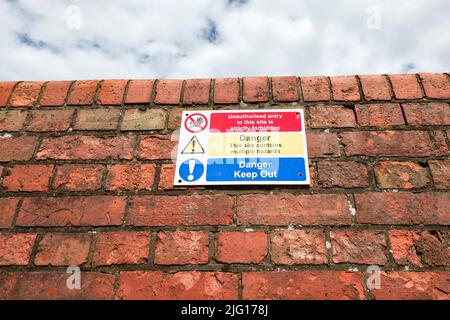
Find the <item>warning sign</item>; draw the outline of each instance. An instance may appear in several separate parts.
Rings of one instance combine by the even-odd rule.
[[[201,185],[245,185],[252,184],[309,185],[310,181],[309,172],[303,110],[287,110],[224,111],[199,111],[183,113],[174,185],[178,186]]]

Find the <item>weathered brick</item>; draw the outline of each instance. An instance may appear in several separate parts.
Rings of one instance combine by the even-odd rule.
[[[434,99],[450,99],[450,81],[448,77],[444,74],[428,74],[424,73],[419,75],[421,79],[425,91],[426,97]]]
[[[7,169],[7,173],[3,179],[3,188],[8,191],[25,191],[29,192],[36,191],[47,191],[49,187],[50,179],[52,175],[54,165],[17,165]]]
[[[154,263],[158,265],[176,265],[199,264],[207,264],[209,261],[209,235],[207,231],[182,231],[179,230],[175,231],[160,231],[158,234],[155,250],[155,259]]]
[[[214,89],[214,103],[219,104],[233,104],[239,102],[239,78],[220,78],[215,80]]]
[[[381,232],[366,230],[360,231],[338,230],[336,231],[331,231],[330,235],[332,246],[332,255],[334,263],[345,263],[368,264],[374,264],[383,265],[387,263],[386,246],[386,240],[383,233]]]
[[[360,78],[362,88],[365,99],[369,101],[376,100],[383,100],[387,101],[391,100],[391,95],[389,85],[387,80],[384,76],[380,75],[361,75]]]
[[[431,232],[425,231],[421,232],[404,230],[395,230],[389,232],[389,235],[393,258],[397,264],[404,265],[411,265],[419,267],[423,267],[424,265],[437,266],[445,266],[450,265],[450,251],[445,242],[443,233],[437,232]]]
[[[36,156],[39,160],[49,159],[70,160],[74,160],[78,159],[83,160],[98,159],[96,160],[111,159],[120,159],[131,160],[133,157],[133,150],[135,141],[135,137],[129,136],[117,136],[113,137],[103,136],[102,137],[88,136],[71,135],[69,136],[65,136],[48,138],[44,138]]]
[[[448,209],[448,204],[450,200],[450,194],[440,193],[423,193],[417,194],[406,192],[375,192],[369,193],[355,194],[356,208],[357,212],[356,216],[358,223],[367,223],[380,225],[389,224],[400,224],[404,225],[408,224],[443,225],[450,225],[450,212]]]
[[[162,190],[166,190],[173,189],[174,178],[175,172],[175,164],[162,164],[161,169],[161,171],[159,181],[158,189]]]
[[[119,273],[119,283],[116,295],[118,299],[149,300],[170,300],[174,299],[191,300],[236,300],[238,297],[238,274],[215,272],[195,272],[188,271],[171,274],[158,271],[124,271]]]
[[[162,109],[143,109],[145,110],[137,109],[129,109],[125,111],[123,121],[121,125],[121,130],[131,130],[129,131],[138,130],[160,130],[165,128],[167,115],[166,111]]]
[[[23,126],[28,114],[28,112],[24,110],[9,110],[7,111],[0,111],[0,131],[16,132],[22,130]]]
[[[317,164],[318,175],[317,179],[319,186],[327,188],[335,187],[352,188],[363,188],[369,186],[368,175],[368,170],[364,164],[352,161],[345,162],[343,161],[322,161]]]
[[[349,205],[345,195],[328,194],[314,195],[295,195],[284,193],[273,195],[245,195],[238,197],[237,206],[237,215],[239,224],[266,225],[276,225],[281,226],[290,224],[311,225],[345,225],[350,223]]]
[[[391,272],[381,272],[381,285],[379,289],[375,289],[371,290],[373,297],[378,300],[450,300],[450,273],[446,272],[412,272],[402,271],[398,272],[395,271]]]
[[[380,127],[395,126],[404,125],[405,123],[400,105],[392,103],[387,103],[385,104],[379,104],[357,105],[355,107],[356,114],[359,126]]]
[[[60,191],[79,191],[96,190],[101,188],[101,182],[102,178],[106,168],[102,165],[65,164],[64,165],[58,166],[55,177],[53,183],[53,188],[54,188]]]
[[[19,198],[0,198],[0,229],[3,228],[10,228],[12,225],[18,202],[19,202]]]
[[[447,155],[448,151],[443,132],[434,131],[386,131],[380,132],[367,131],[363,132],[345,132],[340,134],[342,143],[344,144],[346,156],[354,156],[358,155],[367,156],[401,156],[416,157],[439,156]]]
[[[108,172],[105,184],[105,189],[110,191],[123,190],[151,190],[152,188],[155,175],[155,164],[115,164],[117,165],[112,165]]]
[[[403,104],[403,109],[405,113],[406,119],[409,125],[415,126],[426,125],[424,126],[435,125],[450,125],[450,108],[449,104],[443,103],[430,103],[426,104]]]
[[[385,161],[381,161],[375,166],[374,171],[379,187],[385,189],[391,189],[400,188],[407,189],[426,187],[430,182],[426,168],[425,168],[418,164],[411,162]]]
[[[98,97],[96,102],[101,105],[119,105],[122,103],[125,92],[125,90],[128,80],[104,80],[101,84]]]
[[[216,234],[215,245],[215,257],[218,262],[227,263],[254,263],[259,264],[263,263],[268,252],[268,237],[266,233],[261,231],[247,232],[231,232],[223,231]]]
[[[355,116],[352,108],[348,108],[344,106],[340,105],[327,106],[323,105],[323,106],[310,106],[311,124],[311,128],[332,128],[355,127],[356,123]]]
[[[89,105],[93,104],[97,88],[99,81],[93,80],[80,80],[75,82],[67,104],[70,105]]]
[[[186,80],[183,97],[183,104],[189,105],[196,104],[209,104],[209,99],[211,79],[189,79],[191,80]]]
[[[389,75],[390,81],[391,81],[395,97],[398,99],[418,99],[423,98],[423,94],[415,74],[400,74],[396,75]]]
[[[352,76],[340,76],[338,77],[330,77],[331,84],[333,96],[333,99],[337,101],[360,101],[361,99],[358,85],[356,77]]]
[[[45,266],[49,265],[54,266],[79,266],[87,263],[92,236],[89,234],[61,233],[50,233],[45,235],[39,244],[34,263],[39,266]]]
[[[103,232],[98,234],[98,236],[95,247],[93,259],[93,265],[99,266],[100,265],[140,264],[146,263],[148,260],[150,248],[150,232],[142,231],[143,232],[128,231],[126,232]]]
[[[243,101],[251,103],[262,102],[269,102],[269,94],[268,77],[243,77]]]
[[[156,86],[156,95],[154,101],[155,105],[156,104],[178,105],[180,103],[180,99],[183,80],[159,80]]]
[[[233,199],[229,196],[217,194],[219,195],[183,195],[175,197],[171,196],[136,196],[131,198],[131,202],[129,210],[128,224],[138,226],[175,226],[184,225],[188,226],[203,225],[227,225],[232,223],[233,209]]]
[[[22,233],[12,234],[0,233],[0,266],[17,265],[28,265],[33,247],[37,235],[33,233]]]
[[[326,77],[301,77],[301,84],[303,97],[304,101],[308,102],[313,101],[329,101],[331,98],[330,90],[328,81]]]
[[[272,87],[273,97],[274,101],[279,102],[289,102],[298,101],[299,99],[297,80],[297,78],[293,76],[285,77],[274,77],[270,80],[272,80]]]
[[[337,157],[340,155],[338,139],[336,133],[332,133],[313,131],[308,131],[306,135],[308,144],[308,153],[309,157],[313,158],[326,157]]]
[[[30,107],[34,106],[37,102],[40,92],[44,82],[22,82],[17,84],[11,97],[9,103],[13,107]]]
[[[31,120],[26,129],[27,131],[38,132],[55,131],[53,132],[66,131],[70,128],[71,121],[75,110],[33,110]]]
[[[77,226],[114,226],[121,225],[125,209],[126,201],[124,197],[104,196],[92,196],[88,197],[76,196],[74,197],[64,197],[60,198],[42,197],[25,198],[19,212],[17,223],[18,226],[30,226],[54,227]]]
[[[155,81],[153,80],[131,80],[128,87],[127,94],[125,101],[126,104],[146,104],[150,103],[152,95],[153,86]]]
[[[176,157],[177,146],[178,142],[176,141],[171,141],[171,135],[150,135],[148,136],[141,136],[141,138],[138,155],[139,159],[152,160],[158,160],[171,159]]]
[[[114,283],[114,275],[101,273],[83,272],[81,278],[81,285],[79,290],[70,289],[67,285],[68,278],[72,275],[65,272],[5,272],[0,274],[0,299],[13,300],[39,300],[84,299],[89,300],[112,299]]]
[[[30,136],[10,137],[0,136],[0,162],[19,161],[27,161],[31,159],[33,155],[37,139],[36,137]]]
[[[441,189],[446,189],[450,188],[450,160],[431,160],[433,161],[429,161],[429,165],[433,179],[435,187]]]
[[[243,299],[250,300],[264,300],[268,299],[279,300],[321,300],[325,299],[340,300],[364,299],[365,297],[362,274],[358,272],[332,271],[283,271],[279,272],[244,272],[242,275]]]
[[[113,130],[117,129],[118,124],[120,116],[120,110],[116,109],[82,109],[78,111],[74,127],[75,130]]]
[[[66,100],[67,95],[70,87],[72,85],[72,81],[51,81],[46,84],[42,95],[40,101],[40,106],[63,106]]]
[[[4,107],[7,105],[12,92],[13,92],[14,88],[15,87],[17,82],[0,82],[0,107]]]
[[[278,230],[271,233],[271,254],[272,262],[276,264],[292,265],[299,264],[328,264],[327,253],[325,242],[325,236],[323,230]]]

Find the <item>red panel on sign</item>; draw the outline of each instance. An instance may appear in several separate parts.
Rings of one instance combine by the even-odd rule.
[[[301,118],[300,113],[294,112],[238,112],[232,113],[212,113],[210,128],[211,132],[297,132],[302,130]]]

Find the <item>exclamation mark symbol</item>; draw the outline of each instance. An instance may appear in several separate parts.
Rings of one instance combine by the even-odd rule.
[[[196,160],[195,159],[191,159],[190,161],[189,159],[189,173],[188,180],[191,181],[194,179],[194,175],[193,174],[196,162]]]
[[[194,138],[192,141],[192,153],[195,153],[195,147],[196,141]]]

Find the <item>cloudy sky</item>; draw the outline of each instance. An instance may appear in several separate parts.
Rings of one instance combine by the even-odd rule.
[[[0,80],[102,79],[109,78],[190,78],[257,75],[325,75],[416,72],[423,71],[435,72],[450,71],[450,0],[190,0],[0,0],[2,23],[0,30]]]

